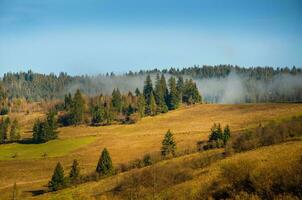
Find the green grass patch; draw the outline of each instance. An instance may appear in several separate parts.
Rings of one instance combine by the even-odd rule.
[[[34,158],[53,157],[63,156],[79,148],[89,144],[96,140],[96,137],[90,136],[83,137],[64,139],[59,139],[50,141],[46,143],[40,144],[20,144],[16,143],[10,144],[0,145],[0,160],[11,160],[30,159]]]

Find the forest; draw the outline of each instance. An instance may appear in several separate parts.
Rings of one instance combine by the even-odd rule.
[[[202,93],[204,102],[213,103],[234,103],[279,102],[302,102],[302,70],[294,66],[291,68],[286,67],[282,68],[264,67],[252,67],[248,68],[230,65],[225,65],[209,66],[205,65],[203,66],[196,66],[180,69],[174,68],[159,70],[157,69],[134,72],[130,71],[124,74],[118,74],[110,73],[91,76],[87,75],[77,76],[72,76],[63,72],[58,75],[52,74],[41,74],[30,71],[13,73],[9,72],[4,74],[1,80],[1,83],[7,92],[9,99],[21,98],[30,101],[36,101],[56,99],[63,99],[65,94],[70,93],[74,94],[78,88],[87,95],[111,94],[114,88],[118,88],[123,93],[130,91],[134,93],[136,88],[143,89],[143,84],[148,74],[154,82],[157,74],[163,74],[167,77],[172,76],[176,78],[181,77],[185,79],[193,79],[196,83],[200,92]]]

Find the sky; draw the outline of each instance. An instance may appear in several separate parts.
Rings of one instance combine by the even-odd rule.
[[[111,72],[122,73],[132,70],[175,67],[187,67],[197,64],[201,65],[230,64],[245,66],[271,66],[278,67],[291,66],[302,67],[302,0],[296,0],[135,0],[0,0],[0,76],[7,72],[14,72],[31,70],[42,73],[58,73],[63,71],[73,75],[80,74],[93,74]]]

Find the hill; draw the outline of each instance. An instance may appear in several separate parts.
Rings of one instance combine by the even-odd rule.
[[[59,128],[60,134],[58,140],[54,140],[43,145],[55,148],[57,153],[45,155],[45,149],[35,148],[35,151],[30,150],[32,146],[24,144],[13,144],[9,151],[18,153],[14,158],[0,157],[0,188],[3,192],[2,195],[6,195],[10,194],[12,184],[16,181],[20,190],[24,191],[23,196],[32,196],[31,190],[35,191],[45,186],[50,179],[55,165],[59,161],[63,164],[65,171],[69,170],[73,159],[78,159],[81,167],[81,173],[86,174],[94,171],[101,151],[104,147],[108,148],[115,166],[132,161],[138,158],[142,158],[146,153],[158,153],[165,132],[169,129],[173,132],[177,143],[178,152],[185,151],[189,152],[196,149],[196,142],[207,139],[211,127],[216,121],[224,125],[229,124],[234,133],[238,132],[247,128],[257,127],[260,123],[265,124],[273,120],[287,119],[293,116],[302,114],[302,104],[259,104],[225,105],[202,104],[200,105],[187,106],[165,114],[161,114],[154,117],[147,117],[135,124],[127,125],[114,125],[97,127],[85,126],[74,126]],[[23,119],[23,123],[27,125],[24,131],[24,137],[30,136],[30,128],[33,122],[31,115],[41,115],[38,113],[28,114],[24,113],[17,116]],[[75,146],[68,150],[68,148],[57,148],[52,144],[63,142],[72,143],[73,139],[77,141]],[[0,152],[3,152],[6,146],[0,146]]]

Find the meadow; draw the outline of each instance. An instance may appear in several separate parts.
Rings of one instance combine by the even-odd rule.
[[[65,172],[69,171],[73,159],[78,159],[82,174],[90,173],[94,171],[101,152],[104,147],[108,148],[112,159],[115,166],[138,158],[142,158],[146,153],[154,153],[159,152],[164,134],[169,128],[173,132],[177,145],[177,151],[182,151],[196,148],[196,142],[202,140],[207,140],[211,128],[213,124],[219,122],[224,126],[228,124],[234,134],[248,128],[253,128],[268,123],[273,120],[278,121],[302,114],[302,104],[240,104],[236,105],[202,104],[185,106],[165,114],[161,114],[153,117],[146,117],[134,124],[126,125],[113,125],[96,127],[83,125],[79,126],[72,126],[59,128],[59,139],[42,144],[37,145],[33,144],[11,144],[0,146],[0,190],[2,190],[0,196],[4,199],[10,195],[13,183],[16,182],[23,198],[30,197],[34,194],[30,191],[36,191],[45,187],[50,179],[54,168],[57,162],[60,161],[64,167]],[[17,114],[16,117],[22,119],[22,138],[30,137],[32,124],[35,117],[43,117],[42,113]],[[120,176],[108,178],[109,181],[102,180],[96,183],[83,184],[76,192],[80,192],[82,187],[85,188],[86,184],[90,189],[92,184],[98,185],[102,184],[112,189],[116,179]],[[40,196],[36,196],[37,199],[52,196],[49,194]],[[193,179],[184,184],[196,184]],[[301,146],[301,142],[294,142],[295,147]],[[251,155],[267,155],[258,152]],[[60,194],[73,189],[68,189],[60,192]],[[174,186],[170,188],[174,193]],[[287,148],[285,152],[291,152]],[[205,181],[211,178],[205,177]]]

